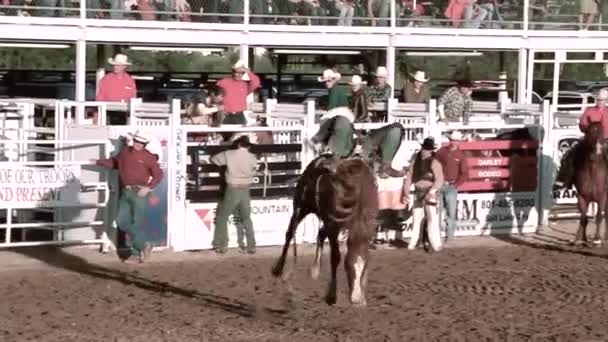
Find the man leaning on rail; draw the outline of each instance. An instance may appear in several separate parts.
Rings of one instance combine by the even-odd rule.
[[[118,204],[118,215],[116,220],[119,228],[126,232],[130,238],[127,242],[131,253],[122,258],[124,262],[135,252],[139,257],[140,264],[149,258],[153,246],[145,240],[144,227],[144,210],[146,201],[152,189],[160,183],[163,173],[159,165],[157,156],[146,149],[149,139],[137,131],[131,137],[132,146],[124,146],[117,156],[107,159],[94,160],[97,165],[112,169],[118,169],[120,182],[123,187]]]
[[[329,97],[327,111],[321,118],[319,131],[310,139],[317,150],[321,149],[319,145],[325,145],[333,156],[329,166],[333,171],[341,159],[351,156],[354,151],[354,122],[369,122],[367,111],[355,117],[351,109],[351,104],[345,89],[337,85],[342,75],[328,68],[318,80],[324,83],[329,90]],[[371,158],[379,149],[382,161],[379,173],[380,178],[397,177],[403,177],[405,173],[392,168],[391,163],[401,144],[403,129],[399,124],[390,124],[378,129],[371,130],[369,134],[361,139],[361,144],[366,157]],[[358,77],[354,76],[355,81],[350,84],[358,83]]]
[[[602,88],[599,92],[596,101],[596,106],[587,108],[579,119],[579,127],[581,132],[585,133],[588,127],[593,123],[600,122],[603,128],[604,135],[604,139],[608,139],[608,88]],[[558,190],[564,188],[568,189],[572,186],[574,179],[574,174],[573,165],[574,157],[578,148],[578,144],[576,144],[567,151],[562,158],[558,174],[552,190]]]

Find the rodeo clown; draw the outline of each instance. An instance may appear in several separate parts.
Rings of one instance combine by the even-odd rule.
[[[438,193],[443,185],[444,181],[442,166],[435,156],[436,145],[433,137],[428,137],[423,142],[419,152],[415,154],[409,168],[404,182],[402,194],[402,202],[408,206],[410,201],[410,190],[412,183],[415,189],[414,194],[414,201],[412,209],[413,223],[413,230],[411,239],[408,246],[409,251],[415,249],[420,236],[422,224],[426,216],[427,230],[428,236],[431,246],[434,251],[440,251],[442,247],[439,219],[438,202]]]
[[[329,153],[333,155],[332,161],[328,167],[333,171],[341,159],[352,155],[354,150],[354,142],[353,135],[355,122],[369,122],[367,107],[363,114],[357,105],[357,118],[352,110],[353,103],[351,103],[345,89],[337,85],[342,76],[333,70],[327,68],[317,80],[325,84],[329,91],[327,111],[321,118],[319,131],[311,138],[311,142],[317,151],[321,150],[320,145],[325,145]],[[379,174],[380,178],[397,177],[403,177],[405,173],[392,168],[391,163],[401,144],[403,132],[403,128],[398,124],[390,124],[378,129],[372,130],[361,142],[364,157],[370,160],[376,152],[380,150],[381,163]],[[352,86],[355,94],[355,89],[363,84],[358,76],[353,76]]]
[[[127,143],[116,156],[106,159],[95,160],[95,165],[118,170],[120,181],[122,188],[118,205],[118,215],[116,219],[119,228],[128,234],[129,238],[127,243],[130,250],[129,254],[120,258],[126,261],[133,254],[138,255],[140,264],[149,259],[153,246],[145,240],[144,227],[144,210],[147,199],[152,190],[162,181],[163,173],[158,162],[158,154],[151,152],[148,146],[150,139],[144,134],[137,131],[131,137]]]

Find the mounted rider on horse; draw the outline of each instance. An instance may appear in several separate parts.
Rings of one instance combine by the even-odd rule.
[[[594,123],[601,123],[603,130],[603,138],[604,140],[608,139],[608,88],[602,88],[599,92],[596,102],[596,106],[587,108],[579,119],[579,127],[581,131],[586,134],[590,125]],[[563,188],[567,189],[573,186],[575,169],[573,164],[575,157],[579,152],[580,144],[576,144],[565,153],[561,161],[559,171],[554,185],[552,190],[558,190]],[[608,152],[608,147],[603,150]]]
[[[324,71],[323,76],[319,77],[319,82],[323,82],[329,90],[329,95],[326,113],[321,117],[320,130],[310,139],[318,151],[322,145],[326,146],[326,153],[332,154],[327,167],[334,171],[339,160],[355,155],[354,122],[370,122],[367,110],[367,102],[361,87],[363,83],[359,76],[354,76],[350,83],[353,88],[353,96],[349,99],[345,89],[336,85],[342,76],[333,70],[329,69]],[[404,135],[404,129],[400,124],[394,123],[370,131],[366,136],[359,136],[356,142],[362,146],[362,158],[373,161],[375,156],[378,151],[381,159],[379,174],[380,178],[397,177],[404,177],[404,172],[391,168],[392,161],[399,148]]]

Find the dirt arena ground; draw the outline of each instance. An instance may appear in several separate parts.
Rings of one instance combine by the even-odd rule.
[[[310,280],[307,270],[312,259],[310,246],[306,248],[288,283],[274,280],[268,271],[278,252],[276,248],[261,249],[256,256],[244,256],[232,251],[226,256],[218,257],[208,252],[190,253],[155,253],[151,262],[144,265],[121,264],[109,255],[101,256],[89,249],[39,250],[24,249],[0,252],[0,341],[102,341],[106,342],[203,341],[352,341],[608,341],[608,325],[604,319],[608,313],[608,249],[576,249],[568,247],[565,240],[572,238],[571,233],[558,227],[533,236],[506,239],[480,238],[457,241],[443,252],[435,254],[401,249],[373,251],[367,308],[352,308],[347,303],[344,273],[340,268],[340,297],[338,306],[330,307],[322,302],[328,277],[325,271],[319,281]]]

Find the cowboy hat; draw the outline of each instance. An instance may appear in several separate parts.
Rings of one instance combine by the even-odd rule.
[[[599,92],[597,98],[597,100],[604,101],[608,101],[608,88],[601,88]]]
[[[437,147],[435,143],[435,141],[433,137],[429,137],[425,138],[421,145],[421,148],[424,150],[435,150]]]
[[[450,141],[462,141],[463,139],[463,135],[460,131],[456,130],[452,131],[448,138],[449,138]]]
[[[324,82],[330,80],[336,80],[336,81],[341,79],[341,75],[337,72],[331,69],[326,69],[321,77],[318,77],[318,81],[320,82]]]
[[[147,135],[139,131],[137,131],[133,133],[129,133],[129,134],[134,142],[138,142],[143,144],[147,144],[151,141],[150,140],[147,136]]]
[[[431,79],[424,76],[426,76],[424,71],[417,70],[414,74],[410,73],[410,76],[416,81],[424,83],[428,82]]]
[[[354,75],[353,77],[352,75],[351,82],[348,84],[353,85],[363,85],[367,84],[367,82],[362,80],[362,78],[358,75]]]
[[[113,59],[111,58],[108,59],[108,63],[112,65],[127,65],[125,66],[132,65],[130,64],[132,63],[128,62],[128,58],[126,55],[122,54],[116,54]]]
[[[387,77],[389,75],[388,72],[387,68],[383,66],[378,66],[380,67],[377,67],[375,74],[378,77]]]
[[[241,78],[241,79],[245,81],[249,81],[250,79],[248,74],[247,73],[247,67],[243,60],[239,60],[232,66],[232,70],[242,72],[243,74]]]

